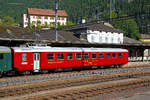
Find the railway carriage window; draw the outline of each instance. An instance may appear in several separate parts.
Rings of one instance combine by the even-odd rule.
[[[122,53],[118,53],[118,58],[122,58]]]
[[[84,59],[89,59],[89,53],[84,53]]]
[[[76,59],[81,59],[81,53],[76,53]]]
[[[0,60],[4,59],[4,56],[1,52],[0,55]]]
[[[92,57],[93,59],[97,58],[97,57],[96,53],[92,53]]]
[[[22,61],[27,61],[27,54],[22,54]]]
[[[112,58],[116,58],[116,53],[112,53]]]
[[[106,53],[106,58],[110,58],[111,57],[110,53]]]
[[[99,53],[99,58],[104,58],[104,53]]]
[[[54,60],[54,54],[52,53],[48,53],[47,56],[47,60]]]
[[[64,58],[64,54],[62,53],[58,53],[57,56],[58,61],[59,60],[63,60]]]
[[[67,59],[69,60],[73,59],[73,53],[67,53]]]

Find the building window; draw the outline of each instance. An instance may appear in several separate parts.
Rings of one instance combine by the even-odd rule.
[[[110,53],[106,53],[106,58],[110,58],[111,56],[111,54]]]
[[[99,41],[101,44],[102,40],[102,37],[99,37]]]
[[[54,17],[51,17],[51,20],[54,20]]]
[[[118,43],[120,43],[120,38],[118,38]]]
[[[92,59],[96,59],[97,58],[97,54],[96,53],[92,53]]]
[[[89,53],[84,53],[84,59],[89,59]]]
[[[111,40],[112,44],[114,42],[114,38],[112,36]]]
[[[69,60],[73,59],[73,53],[67,53],[67,59]]]
[[[112,53],[112,58],[116,58],[116,53]]]
[[[58,61],[59,60],[63,60],[64,58],[64,54],[62,53],[58,53],[57,56]]]
[[[81,59],[81,53],[76,53],[76,59]]]
[[[48,19],[48,16],[43,17],[46,19]]]
[[[64,17],[62,17],[61,20],[64,20]]]
[[[25,54],[22,54],[22,61],[27,61],[27,54],[23,53]]]
[[[42,18],[40,17],[42,16],[38,16],[38,19]]]
[[[99,53],[99,58],[104,58],[104,53]]]
[[[54,60],[54,54],[52,53],[48,53],[47,56],[47,60]]]
[[[106,43],[108,43],[108,37],[105,38]]]
[[[91,41],[94,42],[94,36],[92,34],[91,39]]]
[[[4,54],[0,53],[0,60],[3,60],[4,58]]]
[[[118,53],[118,58],[122,58],[122,53]]]

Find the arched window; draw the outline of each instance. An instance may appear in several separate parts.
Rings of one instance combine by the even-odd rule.
[[[102,41],[102,37],[99,37],[99,43],[103,42]]]
[[[92,34],[91,38],[91,42],[94,42],[94,36]]]
[[[105,40],[106,43],[108,43],[108,37],[106,37]]]
[[[118,39],[118,43],[120,43],[121,42],[119,37]]]
[[[114,42],[114,38],[112,36],[111,41],[113,44]]]

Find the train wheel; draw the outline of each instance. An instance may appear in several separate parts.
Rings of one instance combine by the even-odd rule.
[[[30,75],[32,73],[29,71],[25,71],[21,74],[26,75]]]
[[[46,70],[42,70],[41,72],[42,74],[46,74],[50,71]]]

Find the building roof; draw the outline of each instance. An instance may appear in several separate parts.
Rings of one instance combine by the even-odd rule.
[[[95,22],[93,23],[86,23],[80,24],[73,26],[69,27],[68,30],[70,31],[82,29],[89,29],[93,31],[101,31],[110,32],[123,33],[123,31],[118,29],[116,29],[107,25],[102,22],[100,23]]]
[[[6,26],[0,26],[0,39],[5,39],[3,40],[12,39],[17,39],[21,40],[34,41],[35,39],[34,34],[34,30],[29,29],[25,28],[16,27]],[[86,42],[79,39],[75,36],[72,34],[74,34],[73,32],[69,32],[61,30],[62,31],[58,31],[58,40],[64,42],[75,42],[79,43]],[[44,30],[38,30],[37,28],[36,33],[38,33],[37,36],[38,37],[40,41],[45,41],[52,42],[50,41],[54,42],[55,40],[55,31],[54,29]]]
[[[35,15],[40,15],[51,16],[55,16],[55,11],[54,10],[44,9],[32,8],[28,8],[27,12],[28,10],[28,14]],[[58,10],[58,16],[60,16],[67,17],[67,13],[63,10]]]
[[[137,40],[132,39],[125,36],[124,35],[123,41],[124,39],[123,43],[126,44],[141,44],[143,43]]]

